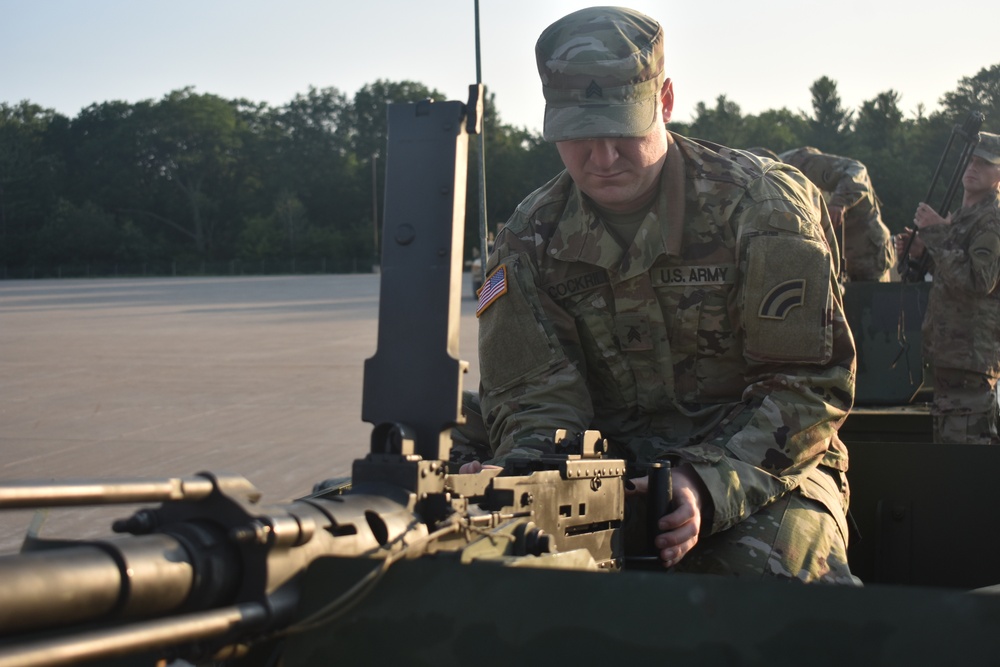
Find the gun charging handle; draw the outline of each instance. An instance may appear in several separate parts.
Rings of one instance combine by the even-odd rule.
[[[659,519],[670,511],[670,507],[672,500],[672,486],[671,465],[669,461],[661,460],[650,464],[648,474],[647,505],[647,527],[648,545],[651,553],[656,554],[655,539],[661,532],[658,526]]]

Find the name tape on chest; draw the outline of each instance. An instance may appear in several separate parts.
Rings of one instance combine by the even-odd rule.
[[[653,285],[657,287],[667,287],[693,285],[722,285],[735,284],[736,265],[728,264],[717,265],[681,266],[654,268],[651,272]]]
[[[601,270],[567,278],[559,282],[545,285],[544,289],[549,296],[554,299],[564,299],[589,290],[608,284],[610,281],[607,272],[603,270]]]

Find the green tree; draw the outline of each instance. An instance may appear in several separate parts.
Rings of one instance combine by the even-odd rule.
[[[67,157],[70,175],[66,196],[78,204],[90,201],[110,211],[147,207],[152,198],[153,178],[140,168],[142,135],[147,132],[140,119],[147,118],[151,101],[145,101],[132,104],[122,101],[110,101],[91,105],[81,111],[70,123],[69,131],[71,146]]]
[[[214,202],[212,187],[224,178],[237,160],[242,141],[240,120],[232,103],[214,95],[194,93],[191,87],[171,92],[149,110],[147,132],[144,137],[144,167],[147,172],[174,185],[186,204],[188,219],[184,220],[165,214],[149,212],[150,216],[191,238],[198,253],[203,255],[211,243],[215,220],[210,217]]]
[[[495,95],[489,93],[484,104],[484,126],[486,153],[487,228],[491,235],[510,218],[516,207],[526,196],[559,173],[564,168],[554,145],[543,140],[541,136],[526,129],[505,124],[497,109]],[[478,138],[470,137],[466,230],[466,246],[470,257],[474,248],[478,248],[480,236],[478,183],[479,155]]]
[[[274,205],[274,215],[278,223],[285,241],[285,245],[288,256],[296,257],[301,251],[306,239],[306,234],[310,225],[306,209],[298,197],[287,191],[283,191],[279,196]]]
[[[368,168],[372,204],[367,209],[367,217],[380,231],[381,227],[380,211],[372,210],[381,202],[384,191],[384,167],[387,142],[387,106],[392,103],[414,102],[426,99],[441,101],[447,99],[439,91],[427,88],[424,84],[407,80],[396,82],[381,79],[364,86],[355,93],[349,108],[349,144],[358,162]]]
[[[919,160],[914,159],[914,145],[906,141],[908,129],[912,122],[908,123],[899,107],[900,97],[895,91],[889,90],[879,94],[873,99],[864,101],[859,109],[852,134],[848,143],[851,147],[848,151],[851,156],[865,164],[879,200],[883,220],[892,232],[902,231],[906,221],[911,219],[917,202],[914,193],[914,184],[925,181],[924,167]]]
[[[53,149],[52,135],[56,128],[64,127],[66,119],[51,110],[24,101],[16,105],[0,104],[0,262],[20,263],[29,252],[32,239],[57,201],[61,175],[64,170],[64,160],[61,154]]]
[[[807,117],[810,131],[807,142],[826,152],[836,153],[841,151],[845,143],[845,135],[850,131],[853,113],[843,107],[837,88],[837,82],[824,76],[814,82],[810,89],[813,113],[812,117]]]
[[[60,199],[38,233],[38,242],[32,260],[58,264],[85,264],[91,262],[112,262],[119,258],[120,236],[114,217],[90,201],[79,207],[68,201]]]
[[[350,104],[345,95],[335,88],[316,89],[311,87],[306,95],[298,95],[288,104],[279,109],[274,119],[279,129],[280,141],[274,145],[273,170],[269,175],[268,182],[273,190],[272,201],[287,201],[293,196],[303,207],[302,215],[317,229],[348,230],[370,219],[370,215],[366,218],[369,200],[366,195],[371,191],[363,186],[369,175],[362,167],[350,144],[353,118]],[[328,251],[338,255],[347,251],[343,249],[326,247]],[[303,246],[296,246],[295,253]]]
[[[702,101],[696,105],[695,118],[690,127],[690,131],[694,136],[724,145],[739,147],[745,145],[744,120],[739,105],[728,99],[725,95],[721,95],[716,98],[716,104],[714,108],[709,108]]]
[[[385,157],[385,150],[387,143],[387,106],[392,103],[414,102],[426,99],[441,101],[447,99],[439,91],[427,88],[424,84],[411,81],[394,82],[380,79],[373,83],[365,85],[354,95],[350,107],[350,123],[349,134],[350,146],[359,159],[364,160],[374,155],[381,159]]]
[[[863,102],[855,122],[853,142],[864,146],[871,151],[893,150],[900,138],[900,134],[903,127],[903,114],[899,107],[900,97],[898,93],[892,90],[888,90],[877,95],[874,99]]]
[[[339,194],[338,183],[355,176],[347,170],[347,164],[353,157],[348,138],[350,131],[350,106],[346,96],[335,88],[318,89],[311,87],[306,95],[295,95],[292,101],[278,109],[271,119],[278,141],[271,144],[274,171],[269,174],[271,181],[278,189],[306,193],[304,198],[308,208],[321,203],[312,201],[322,190]]]
[[[748,116],[744,118],[744,132],[742,148],[759,147],[764,147],[778,153],[803,145],[809,130],[807,120],[800,115],[792,112],[786,108],[778,110],[768,110],[754,116]]]
[[[372,257],[376,214],[382,202],[388,104],[443,96],[418,82],[378,80],[349,97],[334,88],[312,88],[277,109],[249,100],[228,100],[184,88],[158,100],[97,102],[70,119],[30,103],[0,104],[0,258],[9,268],[30,262],[99,262],[193,257],[273,259],[295,256],[351,260]],[[811,85],[812,114],[779,109],[745,116],[736,102],[721,94],[711,105],[699,103],[692,123],[671,122],[671,130],[741,148],[764,146],[777,152],[807,144],[864,161],[883,204],[883,216],[895,232],[910,221],[915,203],[929,197],[926,191],[952,128],[975,109],[986,114],[985,131],[999,130],[1000,64],[960,80],[955,90],[943,93],[941,112],[904,117],[898,92],[887,89],[852,112],[843,107],[834,81],[824,76]],[[494,94],[485,101],[487,215],[490,232],[507,219],[524,197],[563,169],[555,147],[534,132],[503,123]],[[470,141],[466,250],[478,246],[478,140]],[[945,163],[943,179],[950,177],[953,166]]]
[[[1000,63],[982,69],[973,77],[962,77],[956,90],[945,93],[940,100],[944,108],[943,113],[952,123],[960,123],[972,111],[980,111],[986,116],[982,129],[994,133],[1000,133]]]

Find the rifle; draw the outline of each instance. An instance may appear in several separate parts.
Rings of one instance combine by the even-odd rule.
[[[948,141],[935,169],[927,195],[922,201],[930,203],[944,165],[948,159],[957,138],[961,140],[958,158],[941,200],[935,210],[941,217],[946,217],[948,213],[960,182],[979,140],[978,134],[984,119],[984,114],[971,110],[962,125],[954,125]],[[909,251],[918,230],[914,230],[909,236],[897,268],[904,282],[917,282],[922,280],[927,271],[928,258],[926,253],[918,260],[910,259]]]
[[[354,462],[351,479],[318,483],[312,493],[285,505],[259,506],[260,494],[245,477],[204,472],[182,478],[8,483],[0,485],[0,510],[156,502],[113,524],[111,537],[94,540],[27,539],[21,553],[0,557],[0,666],[63,665],[125,657],[151,664],[168,659],[263,664],[282,659],[286,639],[340,619],[369,594],[395,562],[419,558],[606,571],[621,568],[625,464],[605,457],[605,443],[596,432],[554,435],[556,442],[576,442],[566,453],[475,475],[449,473],[450,429],[461,421],[461,376],[468,364],[457,357],[468,135],[481,129],[483,88],[471,85],[469,102],[390,104],[377,352],[365,362],[362,418],[373,425],[369,455]],[[337,558],[370,563],[340,595],[312,606],[303,602],[313,587],[310,572]]]

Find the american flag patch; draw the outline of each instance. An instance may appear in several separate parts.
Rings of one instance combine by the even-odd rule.
[[[483,285],[478,292],[478,304],[476,314],[477,318],[496,300],[507,292],[507,281],[505,265],[501,265],[486,279]]]

